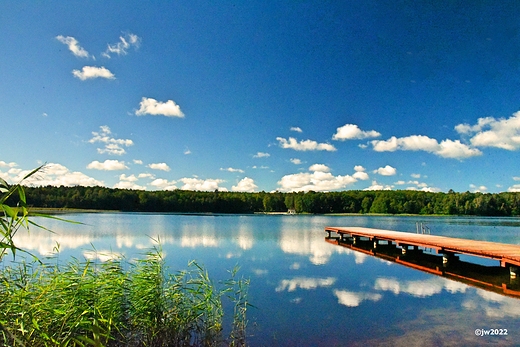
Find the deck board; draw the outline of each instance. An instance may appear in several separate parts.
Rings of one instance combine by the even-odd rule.
[[[486,241],[472,240],[451,237],[404,232],[388,230],[359,227],[326,227],[325,231],[330,232],[334,232],[340,235],[344,234],[381,240],[391,241],[397,243],[397,245],[408,245],[436,249],[438,253],[450,253],[464,254],[500,260],[502,266],[508,264],[520,266],[520,245],[506,244]]]

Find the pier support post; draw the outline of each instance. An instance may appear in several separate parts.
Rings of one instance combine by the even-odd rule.
[[[458,260],[459,259],[457,255],[456,257],[455,254],[451,252],[445,252],[443,255],[443,264],[446,265],[453,262]]]
[[[331,230],[326,230],[326,231],[328,234],[327,238],[331,238]]]

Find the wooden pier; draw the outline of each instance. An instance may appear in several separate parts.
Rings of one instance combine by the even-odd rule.
[[[510,271],[511,277],[516,277],[520,263],[520,245],[516,245],[448,237],[386,230],[358,227],[326,227],[325,230],[328,234],[327,238],[332,239],[331,233],[337,233],[336,239],[338,244],[344,242],[349,242],[355,245],[358,240],[364,239],[373,242],[373,248],[390,245],[394,244],[401,249],[403,255],[409,252],[422,252],[420,247],[424,249],[428,248],[436,251],[437,254],[442,254],[444,263],[449,263],[458,259],[457,254],[463,254],[480,257],[498,260],[502,267],[509,267]]]

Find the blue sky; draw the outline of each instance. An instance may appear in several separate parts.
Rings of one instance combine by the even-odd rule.
[[[138,2],[70,1],[65,2],[1,1],[0,10],[0,116],[3,130],[0,157],[0,177],[14,183],[29,170],[47,162],[34,185],[95,185],[152,190],[179,189],[246,191],[327,191],[357,189],[411,189],[433,191],[520,191],[520,29],[518,2],[496,1],[463,2],[365,1],[325,2],[303,1]]]

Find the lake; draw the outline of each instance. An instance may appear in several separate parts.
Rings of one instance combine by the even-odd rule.
[[[520,300],[414,269],[326,242],[324,228],[328,226],[357,226],[414,232],[418,221],[430,226],[431,234],[514,244],[520,244],[520,218],[360,216],[262,215],[192,215],[124,213],[65,214],[65,218],[84,223],[79,225],[44,219],[34,219],[52,230],[55,234],[32,227],[30,234],[20,232],[16,239],[20,246],[41,257],[49,256],[59,243],[59,260],[70,256],[106,259],[111,253],[122,254],[128,259],[140,256],[160,240],[169,267],[174,271],[186,268],[188,261],[195,260],[205,266],[215,281],[228,278],[228,271],[238,263],[242,277],[250,278],[249,300],[255,307],[248,310],[248,343],[252,346],[388,346],[396,345],[439,346],[483,345],[510,346],[520,339]],[[502,329],[508,335],[492,336],[475,336],[475,329]],[[484,265],[498,265],[498,261],[476,260]]]

